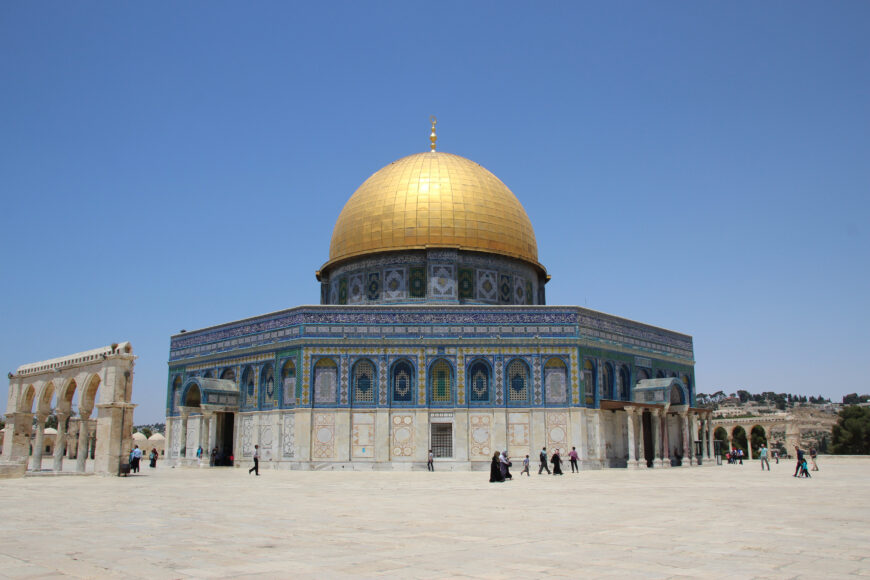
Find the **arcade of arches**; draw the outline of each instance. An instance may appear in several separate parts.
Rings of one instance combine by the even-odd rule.
[[[8,376],[10,381],[6,415],[7,426],[3,444],[2,462],[9,473],[22,474],[27,469],[34,471],[64,471],[65,460],[75,461],[75,472],[90,471],[87,460],[93,460],[93,473],[116,475],[132,447],[133,406],[131,399],[135,356],[129,341],[66,356],[21,366]],[[43,456],[46,419],[52,414],[57,417],[57,428],[53,456],[48,464]]]

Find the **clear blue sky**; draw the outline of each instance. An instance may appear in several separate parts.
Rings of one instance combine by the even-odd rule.
[[[345,201],[368,175],[399,157],[427,149],[429,114],[439,116],[439,149],[472,158],[498,175],[522,201],[536,229],[540,258],[554,278],[548,287],[549,304],[576,304],[694,335],[699,391],[767,390],[831,396],[870,391],[866,370],[870,341],[870,2],[604,3],[307,3],[0,2],[0,268],[0,370],[129,339],[138,355],[134,387],[137,423],[163,420],[169,336],[181,329],[193,329],[320,300],[314,272],[326,259],[332,227]]]

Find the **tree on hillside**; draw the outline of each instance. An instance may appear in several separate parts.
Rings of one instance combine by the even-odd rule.
[[[737,395],[739,398],[741,403],[745,403],[751,400],[751,395],[748,391],[744,390],[739,390],[737,391]]]
[[[833,441],[833,454],[850,454],[857,455],[870,453],[870,408],[853,405],[844,408],[840,411],[838,422],[832,429]]]

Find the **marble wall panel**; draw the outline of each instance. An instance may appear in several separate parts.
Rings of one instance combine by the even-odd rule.
[[[375,459],[375,413],[361,413],[355,412],[352,416],[352,431],[351,436],[352,440],[351,453],[353,459]]]
[[[395,458],[412,458],[416,450],[414,416],[413,414],[393,414],[391,424],[391,455]]]
[[[313,447],[312,460],[331,460],[335,458],[335,415],[332,413],[315,413],[312,428],[312,443]]]
[[[492,415],[488,413],[470,413],[469,418],[470,460],[490,460],[494,451],[492,448],[491,435]]]

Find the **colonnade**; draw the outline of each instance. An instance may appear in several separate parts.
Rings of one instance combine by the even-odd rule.
[[[88,459],[94,457],[96,449],[96,441],[97,421],[90,418],[91,410],[83,410],[78,417],[69,418],[69,413],[57,412],[57,433],[52,458],[52,471],[62,471],[65,457],[70,460],[75,459],[76,463],[75,471],[81,473],[86,472],[86,463]],[[38,471],[43,470],[45,441],[45,423],[48,417],[47,413],[37,413],[35,417],[37,422],[33,434],[32,451],[29,464],[30,471]],[[67,419],[70,419],[70,430],[67,429]]]
[[[179,458],[185,458],[188,441],[188,423],[190,417],[199,415],[201,417],[197,434],[197,438],[195,447],[203,447],[205,457],[208,457],[210,451],[216,447],[217,423],[217,411],[198,408],[184,407],[180,407],[180,418],[181,422],[179,450]]]
[[[670,455],[669,418],[678,417],[682,442],[682,459],[681,466],[686,467],[699,464],[694,451],[694,434],[700,431],[701,451],[701,462],[709,462],[711,458],[712,424],[712,413],[686,408],[670,410],[667,406],[654,406],[650,407],[626,406],[624,410],[627,416],[628,457],[626,465],[630,468],[646,468],[647,464],[643,432],[643,413],[648,411],[651,416],[653,455],[653,467],[671,467]]]

